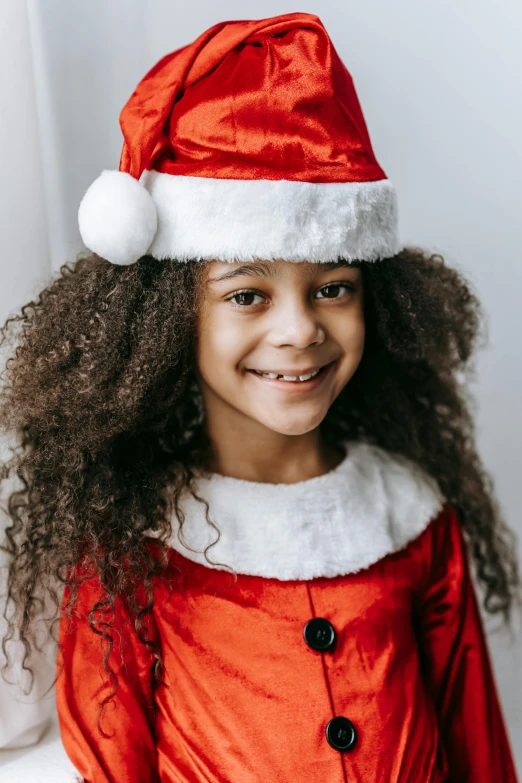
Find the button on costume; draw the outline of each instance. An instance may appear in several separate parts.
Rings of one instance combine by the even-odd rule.
[[[210,517],[221,533],[207,523],[204,504],[187,492],[183,499],[184,525],[174,519],[167,574],[155,585],[153,610],[143,619],[164,660],[163,683],[152,689],[153,654],[139,639],[122,600],[111,630],[114,646],[111,661],[119,686],[98,728],[98,703],[104,678],[99,638],[89,629],[88,612],[102,594],[96,577],[82,583],[72,622],[62,621],[63,668],[56,685],[62,739],[70,760],[89,783],[515,783],[515,773],[459,522],[434,480],[404,459],[370,443],[349,441],[339,467],[324,475],[291,485],[250,482],[216,474],[198,476],[197,494],[208,501]],[[78,210],[84,244],[115,265],[162,259],[241,262],[282,259],[288,261],[384,260],[399,252],[396,193],[374,154],[353,81],[317,15],[294,12],[264,20],[220,22],[162,60],[142,79],[120,115],[124,141],[119,171],[104,172],[87,191]]]
[[[101,725],[111,739],[98,735],[96,695],[101,685],[101,650],[89,627],[86,615],[101,591],[95,578],[83,583],[73,626],[61,625],[65,667],[56,683],[63,743],[71,759],[87,781],[187,783],[219,783],[388,781],[392,783],[449,783],[455,781],[516,783],[515,772],[463,539],[456,513],[441,495],[434,481],[405,459],[367,443],[347,441],[345,458],[333,472],[295,484],[262,484],[214,474],[198,481],[197,493],[208,501],[210,518],[218,524],[222,536],[207,551],[211,566],[202,554],[218,533],[206,523],[204,505],[188,495],[183,499],[184,525],[172,538],[167,583],[157,585],[150,627],[164,654],[166,683],[151,691],[152,656],[137,639],[132,624],[121,604],[114,630],[114,663],[120,683],[113,708],[107,708]]]

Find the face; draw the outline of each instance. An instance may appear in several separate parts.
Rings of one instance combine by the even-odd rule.
[[[246,424],[254,432],[264,428],[286,435],[301,435],[319,426],[332,403],[353,375],[362,358],[365,336],[361,269],[345,262],[328,264],[307,262],[297,263],[278,260],[252,263],[209,262],[206,266],[202,301],[198,317],[198,340],[197,357],[199,381],[207,420],[244,434]]]

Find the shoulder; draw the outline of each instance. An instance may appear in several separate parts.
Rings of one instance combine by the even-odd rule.
[[[446,500],[436,480],[415,462],[398,453],[367,442],[349,442],[347,445],[354,470],[359,472],[361,484],[369,491],[376,494],[376,502],[380,499],[387,509],[392,523],[396,528],[398,535],[410,538],[423,530],[436,514],[442,510]]]
[[[442,506],[429,522],[421,534],[412,541],[409,547],[409,554],[419,564],[425,588],[443,581],[450,581],[458,585],[471,574],[470,554],[468,550],[465,534],[460,521],[460,514],[453,504],[445,499]]]
[[[351,443],[351,461],[360,479],[356,493],[361,501],[359,513],[368,531],[375,527],[387,531],[389,543],[387,548],[377,535],[369,539],[368,550],[363,559],[368,566],[390,553],[401,550],[414,543],[423,548],[433,541],[440,529],[445,527],[453,510],[439,486],[437,481],[415,462],[398,453],[367,442]]]

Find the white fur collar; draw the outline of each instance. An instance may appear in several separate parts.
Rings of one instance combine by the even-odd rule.
[[[287,580],[302,580],[343,575],[364,569],[388,554],[403,548],[423,531],[445,501],[436,482],[411,461],[369,443],[346,441],[346,457],[336,468],[323,475],[292,484],[272,484],[242,480],[217,474],[197,479],[196,492],[209,502],[209,516],[221,532],[220,540],[206,552],[212,566],[206,559],[202,550],[218,538],[218,532],[206,522],[204,504],[196,500],[185,489],[179,503],[185,515],[182,538],[195,552],[187,548],[177,536],[179,526],[176,519],[170,545],[189,559],[209,567],[231,566],[238,573]]]

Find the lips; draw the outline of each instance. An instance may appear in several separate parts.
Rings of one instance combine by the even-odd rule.
[[[248,372],[271,383],[277,383],[288,384],[294,386],[302,386],[306,388],[320,381],[322,378],[335,363],[335,360],[319,367],[309,368],[307,372],[300,370],[259,370],[249,369]]]
[[[260,383],[279,392],[285,392],[289,394],[310,393],[315,391],[321,387],[325,380],[333,371],[336,360],[324,365],[311,377],[305,380],[300,380],[299,376],[286,376],[286,378],[270,377],[251,369],[247,370],[252,376],[258,378]]]
[[[296,369],[292,368],[288,369],[283,369],[279,368],[273,369],[268,369],[248,368],[248,371],[258,373],[258,374],[265,373],[275,374],[279,376],[296,377],[310,374],[323,369],[333,362],[329,362],[328,364],[320,365],[316,365],[311,367],[300,369]]]
[[[293,375],[288,374],[264,373],[254,370],[250,371],[261,377],[267,378],[273,380],[278,380],[295,381],[304,382],[308,380],[311,380],[321,373],[320,369],[312,373],[304,373]]]

